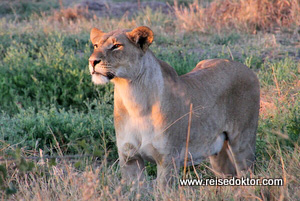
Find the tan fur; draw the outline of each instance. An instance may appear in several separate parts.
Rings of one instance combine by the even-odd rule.
[[[93,81],[97,84],[104,84],[110,80],[115,84],[114,95],[114,118],[118,149],[123,176],[129,179],[143,179],[144,160],[155,162],[157,166],[159,180],[163,182],[171,178],[172,171],[183,165],[188,125],[189,104],[193,104],[193,110],[189,146],[189,153],[192,157],[194,164],[199,164],[205,157],[210,157],[212,167],[217,173],[228,175],[235,175],[237,171],[246,170],[253,164],[255,157],[255,144],[259,107],[259,83],[255,74],[246,66],[237,62],[221,59],[202,60],[192,71],[179,77],[175,70],[166,63],[156,58],[148,48],[153,40],[153,33],[148,27],[139,27],[131,31],[125,30],[117,30],[106,34],[95,28],[91,31],[91,40],[96,47],[90,58],[90,69]],[[114,75],[109,78],[109,73]],[[192,163],[189,157],[189,165]]]

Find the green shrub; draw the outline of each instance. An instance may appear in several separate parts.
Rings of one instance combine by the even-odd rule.
[[[58,2],[59,1],[53,0],[4,0],[0,3],[0,13],[7,16],[12,15],[13,15],[15,20],[17,19],[21,20],[25,19],[29,17],[33,14],[35,13],[37,14],[41,14],[42,12],[46,12],[59,7]]]
[[[112,157],[116,159],[117,155],[115,145],[115,138],[112,117],[112,105],[107,105],[105,101],[101,103],[95,101],[91,103],[84,103],[85,106],[88,112],[79,112],[72,109],[68,111],[64,109],[59,110],[52,106],[49,110],[43,109],[36,112],[34,108],[29,108],[26,110],[21,109],[19,113],[10,118],[7,114],[2,114],[0,117],[1,126],[0,135],[0,141],[7,143],[5,144],[15,145],[26,150],[36,150],[43,149],[45,154],[47,154],[58,151],[53,147],[57,147],[56,140],[64,154],[94,154],[98,156],[103,156],[104,152],[108,150],[112,151]]]
[[[47,107],[53,105],[58,108],[73,108],[84,109],[83,102],[89,99],[99,98],[105,94],[104,86],[96,87],[92,84],[88,70],[87,61],[90,54],[90,46],[87,38],[83,39],[78,42],[73,36],[66,37],[60,34],[53,33],[47,37],[44,35],[24,35],[12,40],[10,46],[6,48],[6,52],[2,62],[0,64],[0,103],[1,101],[0,109],[12,114],[18,112],[18,107],[26,109],[26,108],[33,107],[37,109]],[[77,52],[81,49],[84,52]]]

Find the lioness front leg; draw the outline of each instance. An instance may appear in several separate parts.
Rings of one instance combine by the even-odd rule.
[[[124,155],[120,154],[119,159],[120,157],[120,164],[122,176],[127,182],[130,182],[136,180],[142,181],[145,177],[144,175],[144,171],[145,167],[143,159],[139,156],[130,157],[125,157]]]
[[[169,184],[172,184],[176,179],[178,175],[179,171],[179,165],[173,164],[175,163],[169,162],[171,163],[157,163],[157,183],[159,186],[164,187]]]

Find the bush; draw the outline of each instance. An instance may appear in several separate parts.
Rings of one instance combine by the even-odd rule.
[[[99,157],[104,155],[105,151],[109,150],[113,151],[111,157],[116,159],[117,155],[115,144],[115,138],[112,117],[112,106],[107,106],[107,104],[94,101],[91,103],[85,103],[85,107],[87,107],[88,112],[80,112],[72,110],[67,111],[64,109],[59,110],[53,106],[49,110],[43,109],[35,113],[35,109],[31,107],[26,110],[21,109],[20,112],[13,117],[10,117],[6,114],[0,115],[1,128],[0,133],[0,141],[19,147],[25,150],[37,150],[42,149],[46,155],[57,151],[56,139],[63,154],[94,154]]]
[[[88,57],[90,53],[90,46],[87,38],[81,41],[74,39],[74,36],[65,36],[55,33],[48,36],[40,34],[34,35],[25,34],[20,36],[13,36],[10,46],[2,48],[6,50],[2,61],[0,64],[0,82],[1,86],[0,91],[0,103],[1,101],[0,109],[12,114],[16,113],[19,107],[25,109],[30,107],[39,108],[44,108],[53,105],[58,108],[70,108],[85,109],[83,102],[89,99],[99,98],[105,94],[105,87],[95,87],[91,82],[87,64]],[[76,51],[83,48],[83,52]]]

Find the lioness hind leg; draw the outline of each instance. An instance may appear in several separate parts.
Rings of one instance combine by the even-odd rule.
[[[250,170],[248,169],[252,167],[255,160],[255,142],[256,137],[255,132],[253,135],[253,129],[243,131],[241,136],[239,136],[234,139],[230,139],[225,141],[221,150],[218,154],[210,157],[210,161],[213,169],[217,175],[234,176],[240,173],[240,172]]]
[[[233,156],[234,164],[237,169],[238,173],[244,172],[249,170],[253,170],[255,159],[256,136],[256,129],[254,130],[253,128],[249,128],[242,131],[240,136],[235,139],[236,140],[229,141],[229,151],[232,155]]]
[[[229,155],[228,150],[228,141],[226,140],[223,145],[222,149],[221,150],[218,154],[211,156],[210,157],[210,162],[214,172],[217,176],[222,176],[227,175],[225,176],[235,175],[236,173],[236,171],[233,163]]]

